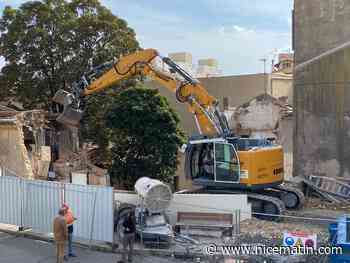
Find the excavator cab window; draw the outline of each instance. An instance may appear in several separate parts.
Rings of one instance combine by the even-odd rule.
[[[240,171],[238,155],[233,145],[228,143],[206,142],[192,145],[191,156],[191,176],[194,181],[200,181],[203,183],[217,182],[226,183],[238,183],[239,179]]]
[[[189,154],[190,156],[190,174],[193,180],[208,181],[212,182],[215,180],[214,163],[215,162],[214,157],[214,146],[212,142],[208,143],[203,143],[195,144],[191,145],[191,150]]]
[[[238,155],[233,145],[226,143],[214,143],[215,155],[215,181],[219,182],[232,183],[238,183],[239,181],[240,170],[239,161]]]

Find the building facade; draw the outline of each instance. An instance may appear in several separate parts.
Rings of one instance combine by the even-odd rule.
[[[350,2],[345,0],[317,0],[311,1],[295,0],[294,6],[293,39],[296,65],[295,70],[294,96],[295,114],[294,137],[294,175],[308,176],[313,175],[332,177],[350,177],[350,88],[348,84],[350,80],[350,28],[346,26],[350,23]]]

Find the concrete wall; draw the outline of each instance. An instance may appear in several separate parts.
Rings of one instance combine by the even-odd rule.
[[[282,146],[284,154],[284,175],[286,180],[292,180],[293,174],[293,132],[294,120],[292,116],[287,116],[289,117],[283,117],[279,122],[279,126],[277,134],[277,144],[278,142]]]
[[[292,75],[286,76],[282,76],[279,74],[272,74],[270,78],[271,78],[271,90],[269,94],[276,98],[287,97],[287,101],[286,102],[291,105],[293,105],[293,77]]]
[[[295,175],[301,175],[306,176],[310,175],[337,176],[350,177],[350,88],[348,83],[350,80],[350,46],[346,48],[332,53],[312,63],[296,68],[295,98],[296,104],[295,146],[294,157],[295,162],[294,171]]]
[[[336,47],[350,40],[350,27],[346,26],[350,24],[350,2],[346,0],[294,0],[294,10],[295,14],[294,19],[294,45],[296,65],[315,57],[328,50]]]
[[[24,140],[22,128],[22,124],[16,119],[13,123],[3,124],[0,123],[0,166],[4,167],[15,173],[17,176],[30,179],[34,178],[30,160],[29,159],[27,150],[24,144]]]
[[[234,210],[241,210],[241,221],[251,218],[251,204],[249,204],[246,195],[225,195],[203,194],[174,194],[173,199],[169,207],[166,212],[169,217],[171,224],[175,224],[177,220],[177,213],[180,212],[208,213],[230,213],[234,214]]]
[[[212,95],[218,99],[220,104],[220,109],[223,110],[223,101],[225,97],[229,98],[229,106],[233,107],[238,106],[248,101],[254,97],[265,92],[264,84],[268,88],[268,75],[264,76],[264,74],[253,74],[251,75],[246,75],[228,76],[207,78],[203,78],[199,79],[199,80],[208,91]]]
[[[264,93],[264,80],[267,90],[269,90],[269,84],[268,75],[264,76],[264,74],[254,74],[252,75],[226,76],[222,77],[203,78],[199,79],[202,84],[208,91],[208,92],[219,100],[221,110],[223,110],[223,102],[225,97],[227,97],[229,101],[229,106],[233,107],[238,106],[248,101],[254,97],[263,93]],[[157,88],[162,96],[167,97],[171,106],[176,110],[180,117],[181,122],[181,126],[188,135],[198,132],[192,114],[188,113],[187,106],[176,101],[175,95],[164,87],[161,86],[157,83],[150,81],[145,82],[145,86],[151,88]]]
[[[296,65],[295,72],[294,100],[295,108],[294,155],[294,175],[307,175],[339,176],[350,177],[350,91],[348,83],[350,79],[350,45],[344,45],[350,38],[350,29],[347,25],[350,21],[350,2],[345,0],[315,0],[311,1],[295,0],[294,31],[294,41]]]
[[[175,224],[177,221],[177,213],[180,212],[209,213],[225,213],[223,214],[231,213],[233,214],[235,210],[241,210],[241,221],[251,218],[251,206],[248,202],[247,196],[238,194],[231,195],[227,195],[203,194],[174,194],[171,202],[166,212],[169,218],[171,224]],[[140,200],[136,193],[127,191],[115,191],[114,194],[115,201],[119,203],[126,203],[131,204],[135,206],[140,205]]]

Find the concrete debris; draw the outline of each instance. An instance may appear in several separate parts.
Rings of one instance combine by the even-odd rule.
[[[235,124],[233,128],[235,129],[237,134],[248,135],[252,137],[266,138],[267,137],[276,137],[276,130],[278,129],[280,120],[284,118],[288,117],[292,115],[293,111],[292,107],[284,102],[271,96],[267,94],[262,94],[236,108],[234,113],[232,117],[231,123]],[[243,134],[248,132],[250,134]]]
[[[308,176],[310,177],[304,178],[303,182],[310,188],[315,191],[324,198],[329,201],[333,203],[345,203],[350,204],[350,187],[348,184],[334,178],[331,178],[319,176]]]
[[[110,183],[106,170],[98,167],[93,164],[92,158],[95,147],[90,147],[80,150],[79,145],[78,129],[74,128],[57,127],[55,118],[46,112],[41,110],[21,111],[17,111],[8,107],[0,105],[0,168],[2,167],[21,177],[29,179],[48,179],[48,172],[52,167],[56,175],[60,175],[63,181],[69,181],[71,172],[76,171],[84,171],[87,175],[89,184],[100,185],[109,185]],[[52,162],[54,162],[51,168]]]
[[[66,148],[63,155],[59,155],[62,157],[53,163],[53,168],[62,181],[67,181],[71,178],[66,177],[74,172],[79,172],[79,174],[85,174],[87,179],[88,184],[95,185],[110,185],[110,179],[106,169],[101,168],[93,164],[94,157],[93,159],[95,147],[90,147],[85,149],[81,149],[78,153],[70,152]]]
[[[18,176],[30,179],[35,179],[48,170],[48,164],[50,163],[51,155],[48,149],[42,148],[44,144],[44,138],[43,134],[45,125],[45,112],[37,110],[20,112],[5,106],[0,106],[0,166],[9,170]],[[31,137],[32,145],[26,144],[27,137]]]

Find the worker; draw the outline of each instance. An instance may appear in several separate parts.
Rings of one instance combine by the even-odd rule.
[[[63,263],[64,257],[64,252],[65,244],[67,240],[68,236],[68,232],[67,225],[65,219],[65,214],[66,210],[62,208],[58,211],[58,215],[54,218],[53,227],[54,238],[56,245],[56,255],[57,257],[56,262],[59,263]]]
[[[209,144],[209,143],[205,145],[202,154],[201,163],[202,167],[201,176],[208,180],[214,180],[214,159],[213,144]]]
[[[133,245],[134,245],[135,238],[136,226],[134,214],[133,212],[130,212],[125,219],[123,223],[123,227],[124,233],[122,241],[123,241],[123,254],[122,258],[123,262],[126,262],[126,258],[128,254],[128,262],[132,262]]]
[[[65,218],[67,226],[68,234],[68,257],[77,257],[73,252],[73,234],[74,230],[73,225],[75,220],[77,220],[74,216],[72,211],[70,207],[66,204],[63,204],[63,208],[65,211]]]

